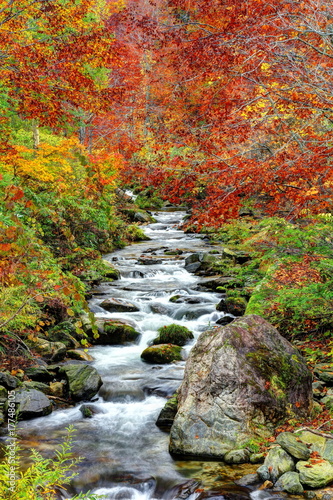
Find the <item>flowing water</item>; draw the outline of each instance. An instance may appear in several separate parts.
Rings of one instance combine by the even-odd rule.
[[[183,499],[194,500],[203,498],[202,493],[178,487],[193,478],[203,480],[205,487],[213,491],[217,484],[224,484],[227,489],[232,482],[232,475],[242,476],[242,468],[226,467],[219,463],[174,460],[168,453],[169,436],[155,425],[156,419],[168,396],[172,395],[180,384],[183,376],[184,361],[168,365],[151,365],[141,361],[140,354],[154,337],[159,327],[173,323],[183,325],[192,330],[196,339],[202,331],[212,326],[224,314],[215,310],[221,296],[203,289],[200,285],[201,278],[187,272],[184,267],[185,256],[198,251],[207,251],[211,248],[205,240],[197,236],[184,234],[178,227],[186,213],[178,211],[154,213],[157,222],[145,226],[145,231],[150,240],[129,246],[105,257],[121,272],[121,279],[110,283],[104,283],[95,290],[90,306],[96,317],[115,318],[129,321],[142,334],[139,343],[123,346],[95,346],[88,351],[94,358],[93,363],[104,381],[98,397],[93,401],[96,411],[93,418],[84,419],[79,409],[80,404],[72,408],[55,411],[49,416],[19,423],[24,448],[37,447],[45,456],[52,456],[55,445],[62,441],[66,433],[65,428],[72,423],[76,430],[74,451],[84,458],[80,466],[80,473],[73,483],[72,493],[90,490],[109,500],[128,500]],[[109,313],[99,306],[102,301],[109,297],[126,299],[138,306],[139,312],[123,313]],[[175,295],[181,295],[183,302],[175,303],[168,300]],[[183,252],[178,256],[170,256],[165,253],[177,249]],[[187,353],[195,340],[184,349]],[[209,498],[223,498],[221,495]]]

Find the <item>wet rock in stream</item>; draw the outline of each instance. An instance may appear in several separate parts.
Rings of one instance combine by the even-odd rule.
[[[222,459],[230,449],[246,446],[246,442],[259,436],[269,437],[277,422],[289,418],[291,408],[294,415],[303,418],[310,415],[312,408],[312,375],[298,351],[278,333],[276,329],[261,317],[250,315],[235,320],[227,326],[209,330],[201,334],[189,355],[186,365],[184,379],[178,393],[179,400],[178,411],[171,430],[170,443],[170,452],[176,455],[202,456]]]

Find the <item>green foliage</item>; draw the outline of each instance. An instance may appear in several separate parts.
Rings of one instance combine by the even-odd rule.
[[[0,464],[0,497],[4,499],[13,500],[56,500],[58,497],[57,489],[70,483],[77,473],[73,470],[82,459],[75,457],[71,451],[73,444],[73,427],[69,427],[67,437],[59,449],[55,450],[55,457],[51,459],[43,458],[36,450],[32,449],[31,454],[31,464],[24,472],[20,472],[20,463],[19,459],[20,449],[15,439],[12,446],[7,446],[4,460]],[[74,496],[72,500],[97,500],[98,496],[87,493]],[[12,484],[9,480],[9,476],[13,471],[13,466],[16,472],[16,479]]]
[[[135,224],[131,224],[126,227],[124,234],[125,239],[130,242],[139,241],[143,241],[147,240],[147,237],[141,228]]]
[[[237,220],[224,226],[213,235],[215,240],[225,242],[237,258],[237,253],[248,252],[252,258],[243,264],[238,264],[235,259],[225,258],[215,264],[215,270],[221,274],[232,278],[223,286],[223,291],[227,293],[228,298],[241,297],[250,298],[245,314],[259,314],[276,326],[283,335],[290,339],[301,338],[310,333],[322,337],[333,330],[333,261],[332,257],[333,243],[333,218],[328,214],[322,214],[316,218],[309,220],[301,220],[296,224],[277,217],[263,219],[259,221]]]

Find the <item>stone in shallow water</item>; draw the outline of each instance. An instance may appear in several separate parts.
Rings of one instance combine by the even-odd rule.
[[[70,395],[74,401],[89,400],[96,395],[99,389],[102,385],[102,381],[100,376],[95,368],[91,366],[83,364],[70,364],[61,366],[60,373],[64,373],[67,379],[69,388]]]
[[[156,364],[164,364],[171,363],[175,361],[180,361],[183,359],[182,354],[182,348],[179,346],[171,344],[158,344],[160,345],[155,345],[147,348],[142,352],[141,357],[145,362]]]
[[[275,489],[285,491],[290,494],[297,495],[302,494],[304,490],[302,485],[300,482],[300,478],[298,473],[294,472],[287,472],[281,476],[275,484],[274,487]]]
[[[19,404],[18,415],[19,420],[30,419],[47,415],[52,412],[52,404],[50,400],[41,392],[35,389],[20,389],[15,392],[15,402]]]
[[[100,305],[101,307],[110,312],[135,312],[139,311],[139,308],[135,305],[130,302],[129,302],[122,299],[110,298],[101,302]]]
[[[271,481],[274,483],[286,472],[295,471],[295,465],[294,461],[290,455],[284,450],[279,446],[270,450],[265,459],[264,464],[268,469],[270,476]]]

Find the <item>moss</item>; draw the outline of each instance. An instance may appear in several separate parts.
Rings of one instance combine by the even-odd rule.
[[[163,344],[170,343],[174,344],[178,346],[182,346],[186,344],[190,340],[194,338],[193,333],[187,328],[183,326],[176,324],[172,324],[170,325],[164,326],[158,329],[159,336],[153,340],[153,344],[157,345],[158,344]]]
[[[149,363],[160,364],[165,364],[170,363],[174,361],[182,361],[181,347],[176,345],[168,344],[159,344],[161,345],[152,346],[147,348],[142,352],[141,357],[143,360]]]
[[[107,343],[111,345],[114,344],[123,344],[129,342],[135,342],[141,334],[135,330],[132,326],[119,323],[115,323],[111,324],[106,322],[103,327],[105,333],[101,333],[99,337],[97,342],[102,344]],[[104,338],[106,334],[107,338]]]

